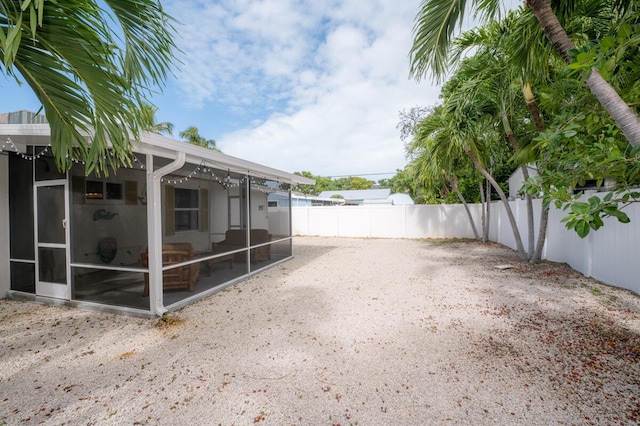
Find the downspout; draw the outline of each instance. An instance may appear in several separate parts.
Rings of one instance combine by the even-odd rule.
[[[251,246],[251,206],[251,202],[250,198],[251,194],[251,180],[248,171],[245,177],[245,188],[244,188],[246,196],[245,212],[246,228],[246,244],[247,250],[246,254],[247,258],[247,274],[251,274],[251,249],[248,248]]]
[[[182,152],[178,152],[175,160],[171,163],[155,171],[147,173],[148,202],[147,205],[148,227],[149,281],[150,310],[160,317],[167,312],[163,304],[162,269],[162,206],[161,181],[162,177],[174,171],[179,169],[185,164],[186,158],[186,153]],[[153,154],[147,154],[147,170],[153,171]]]
[[[293,255],[293,220],[292,211],[293,213],[292,204],[292,200],[291,187],[289,187],[288,196],[288,211],[289,225],[289,229],[288,236],[290,237],[289,242],[289,251],[292,257]],[[305,193],[305,197],[306,199],[306,195]]]

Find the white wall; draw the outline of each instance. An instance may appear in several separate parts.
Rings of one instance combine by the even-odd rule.
[[[10,255],[9,224],[9,190],[8,182],[9,178],[8,159],[8,155],[0,155],[0,298],[4,298],[9,290],[10,286],[10,265],[9,261]]]
[[[314,207],[304,206],[292,208],[293,235],[303,235],[333,237],[388,238],[474,238],[473,233],[466,214],[462,205],[438,205],[382,206],[369,205],[365,206],[332,206]],[[628,289],[640,294],[640,267],[637,260],[640,249],[640,205],[634,204],[625,210],[631,219],[631,224],[622,224],[614,219],[606,219],[604,227],[595,232],[591,231],[587,238],[582,239],[573,231],[567,230],[561,221],[566,212],[552,208],[550,212],[545,249],[542,256],[548,260],[566,263],[586,276],[591,276],[605,283]],[[505,245],[515,250],[516,244],[506,212],[501,202],[492,202],[491,210],[490,239]],[[528,240],[526,202],[519,199],[510,202],[525,248]],[[478,228],[481,233],[481,205],[469,205]],[[536,238],[541,208],[539,199],[534,201],[534,221]]]
[[[261,191],[252,190],[250,195],[251,199],[251,225],[250,225],[252,229],[268,229],[269,227],[268,209],[267,194]]]

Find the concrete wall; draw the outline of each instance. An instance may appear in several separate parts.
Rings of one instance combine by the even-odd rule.
[[[473,233],[466,214],[462,205],[416,205],[412,206],[364,206],[292,207],[293,234],[332,237],[389,238],[474,238]],[[640,205],[634,204],[625,210],[631,219],[631,224],[622,224],[614,219],[606,219],[604,227],[596,232],[592,231],[587,238],[582,239],[573,231],[567,230],[561,220],[566,213],[553,207],[550,212],[545,249],[542,256],[548,260],[566,263],[586,276],[595,278],[605,283],[628,289],[640,294],[638,255],[640,251]],[[512,248],[516,248],[515,239],[504,207],[501,202],[492,202],[491,209],[490,239]],[[514,214],[525,249],[528,241],[526,202],[519,199],[509,203]],[[479,232],[481,232],[481,205],[470,205]],[[534,222],[537,235],[541,205],[541,200],[534,200]]]

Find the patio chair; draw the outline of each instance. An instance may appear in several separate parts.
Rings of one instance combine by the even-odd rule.
[[[188,290],[192,293],[195,289],[195,284],[199,278],[200,264],[198,263],[191,264],[162,271],[163,290]],[[173,243],[162,245],[162,264],[165,266],[184,262],[197,258],[190,243]],[[145,272],[144,277],[145,286],[144,284],[143,296],[149,296],[149,276]],[[148,248],[141,253],[141,260],[143,267],[148,268]]]

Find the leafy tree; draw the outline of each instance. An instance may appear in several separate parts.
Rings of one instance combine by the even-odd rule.
[[[347,190],[370,189],[375,182],[356,176],[333,179],[329,177],[316,176],[307,170],[302,172],[294,172],[294,174],[316,180],[316,185],[297,185],[294,189],[305,194],[317,195],[324,191]]]
[[[584,237],[592,230],[596,230],[603,226],[605,217],[614,217],[624,223],[630,222],[623,210],[631,203],[640,201],[640,192],[634,189],[640,185],[640,147],[632,147],[627,144],[620,132],[619,128],[598,108],[585,109],[584,99],[580,99],[578,104],[572,108],[565,105],[566,111],[557,113],[547,132],[541,133],[533,142],[532,147],[542,153],[538,162],[539,176],[526,182],[525,189],[531,193],[543,193],[545,204],[552,204],[567,211],[564,221],[569,229],[574,229],[579,236]],[[606,178],[615,181],[615,187],[604,197],[591,196],[586,202],[581,199],[582,191],[575,192],[576,188],[583,187],[587,180],[596,180],[599,187],[603,186]]]
[[[412,142],[408,147],[408,152],[413,158],[410,169],[413,173],[413,181],[424,189],[424,193],[432,196],[446,199],[450,194],[450,190],[454,192],[464,207],[476,239],[480,239],[474,220],[465,198],[459,190],[457,173],[459,164],[464,162],[464,157],[451,155],[446,150],[438,149],[442,142],[441,138],[445,138],[449,136],[447,129],[442,126],[444,122],[438,114],[443,114],[443,108],[435,108],[430,116],[425,117],[414,132],[415,136]]]
[[[193,126],[189,126],[188,128],[180,132],[179,136],[194,145],[220,152],[220,151],[216,146],[216,141],[213,139],[207,139],[199,134],[197,127]]]
[[[70,168],[77,149],[84,158],[87,171],[107,172],[108,166],[131,162],[131,137],[137,139],[144,124],[138,112],[151,87],[162,85],[171,69],[175,49],[173,19],[166,14],[157,0],[104,0],[105,9],[95,0],[0,0],[0,57],[2,72],[20,83],[26,82],[42,104],[51,129],[52,152],[60,169]],[[92,134],[91,146],[87,142],[83,133]],[[112,155],[106,155],[110,144]]]
[[[362,190],[371,189],[375,182],[361,177],[346,177],[335,179],[332,182],[330,190]]]
[[[378,186],[381,188],[386,188],[390,189],[392,193],[405,193],[409,194],[413,198],[415,198],[415,194],[413,182],[412,178],[409,172],[406,167],[403,169],[397,169],[395,175],[389,179],[382,179],[378,181]]]
[[[315,185],[297,184],[292,190],[297,191],[307,195],[318,195],[316,190]],[[315,180],[316,178],[311,172],[307,171],[300,172],[294,172],[294,174],[300,176]],[[316,183],[317,185],[317,180]]]
[[[423,0],[416,18],[414,29],[414,42],[410,52],[411,62],[410,74],[419,79],[429,70],[436,76],[442,78],[451,64],[449,55],[454,31],[456,27],[462,24],[467,4],[467,0]],[[523,23],[527,24],[521,34],[528,39],[522,45],[527,47],[536,45],[534,41],[544,34],[559,56],[569,65],[577,58],[570,53],[575,50],[575,45],[565,30],[560,19],[564,22],[577,15],[589,16],[605,10],[611,17],[620,16],[628,16],[629,11],[635,12],[638,7],[637,1],[627,0],[612,2],[582,0],[570,2],[550,2],[546,0],[526,0],[527,9],[522,15]],[[640,118],[625,102],[594,66],[582,68],[585,81],[590,90],[619,126],[629,143],[635,146],[640,145]],[[478,17],[485,21],[493,19],[500,13],[498,0],[473,0],[472,5]],[[535,62],[537,57],[529,52],[526,56],[518,56],[522,59]],[[527,18],[527,13],[532,13],[537,22]],[[526,62],[519,65],[525,67]]]
[[[487,154],[487,146],[498,141],[500,137],[495,126],[483,116],[481,103],[463,106],[454,102],[446,102],[434,112],[434,113],[422,121],[416,134],[417,141],[433,139],[434,141],[426,155],[432,157],[447,159],[448,164],[452,164],[454,159],[466,156],[480,173],[489,181],[500,197],[503,204],[513,232],[519,257],[523,259],[527,257],[514,215],[509,205],[506,195],[494,177],[488,171],[486,165],[488,161]],[[446,84],[443,90],[444,99],[448,100],[448,93],[455,90],[455,85],[450,89]],[[461,99],[454,96],[453,99]]]

